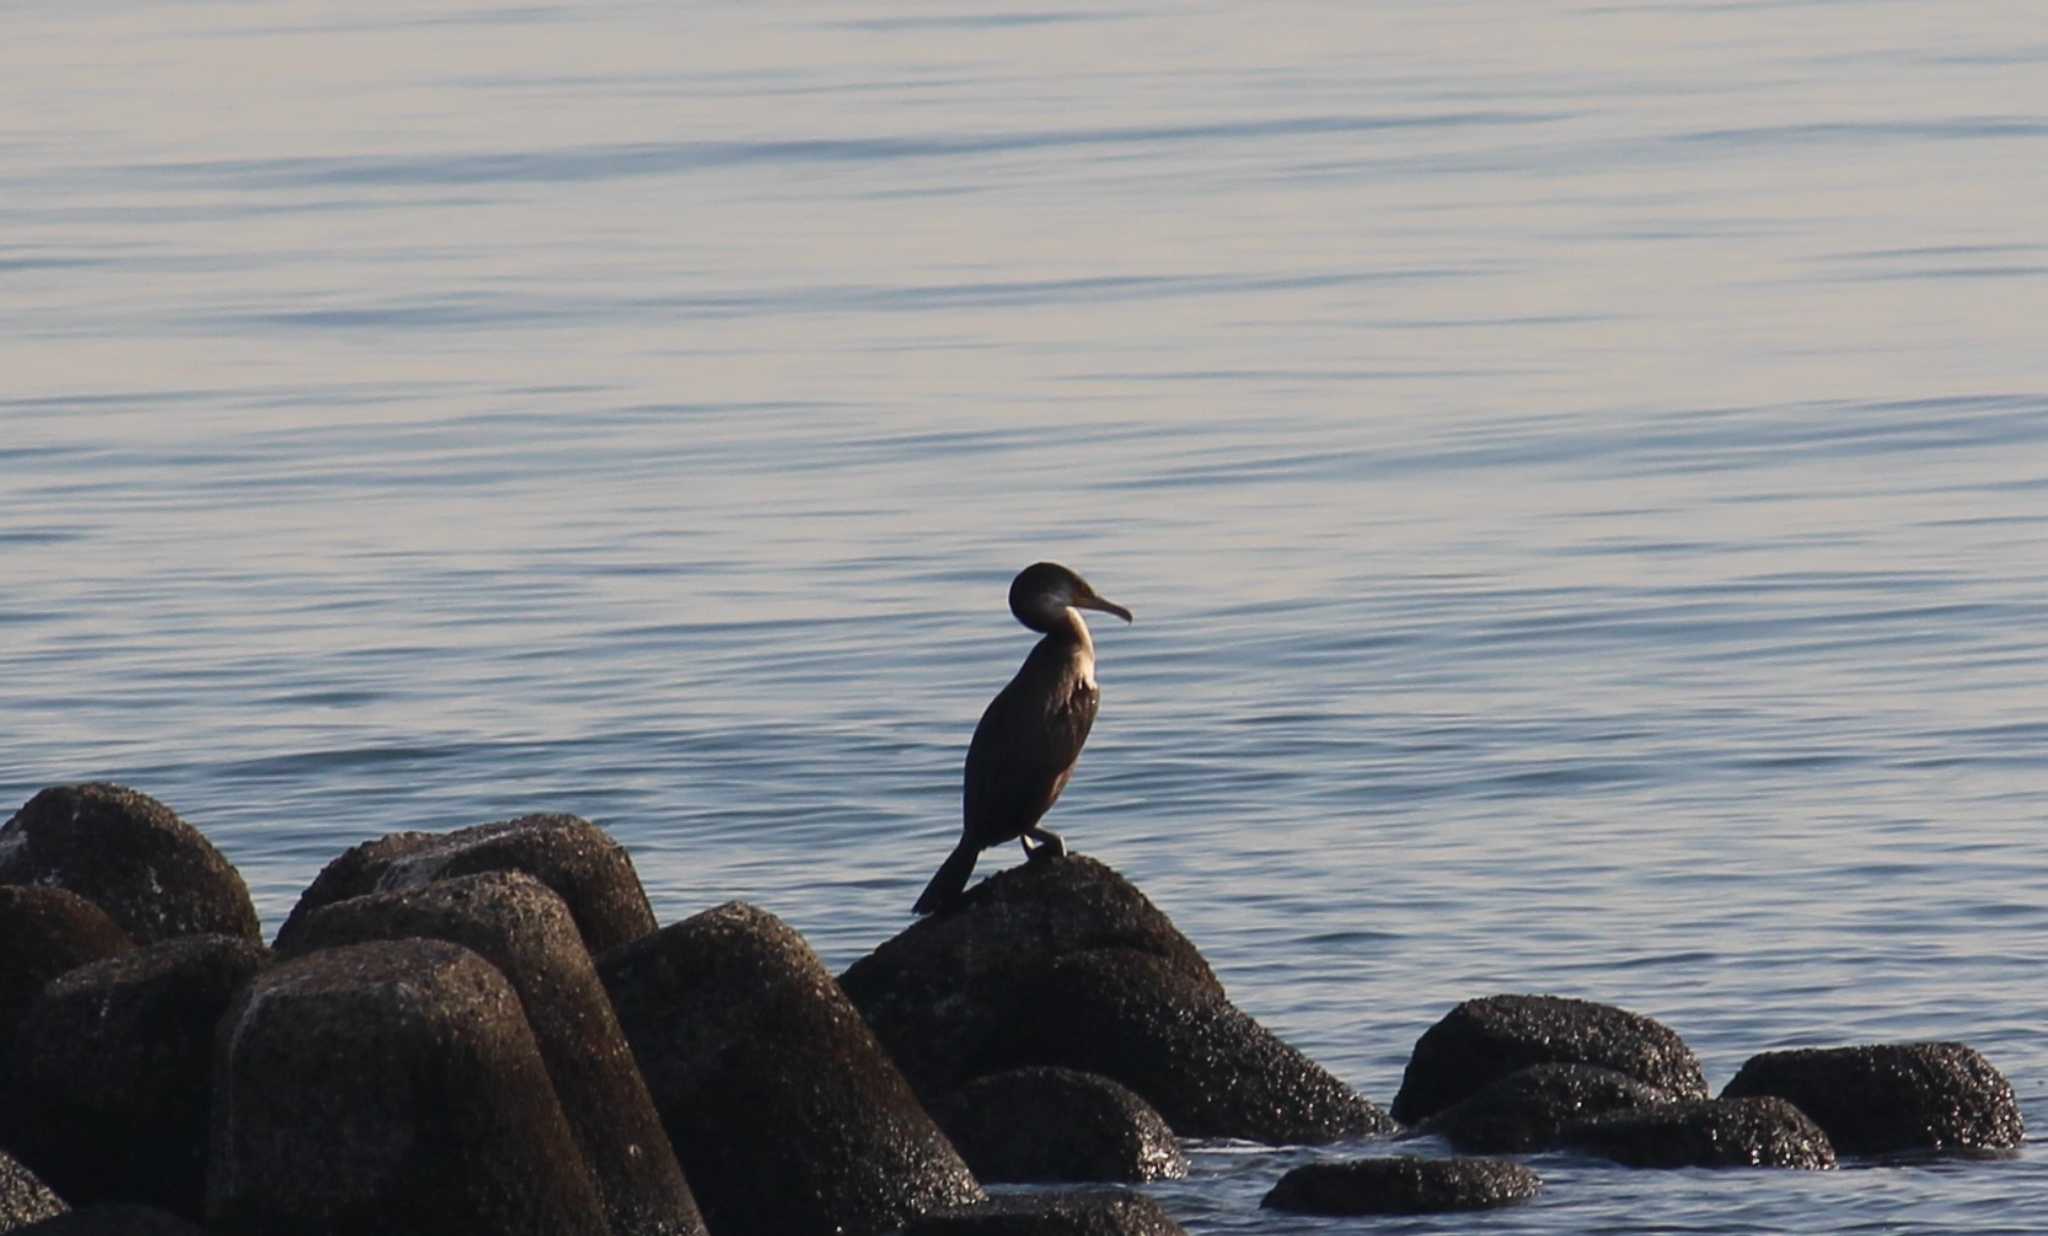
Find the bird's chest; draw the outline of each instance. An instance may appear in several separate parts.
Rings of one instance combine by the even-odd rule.
[[[1077,674],[1068,679],[1055,709],[1055,715],[1050,719],[1056,727],[1083,736],[1096,714],[1099,703],[1099,690],[1092,674]]]
[[[1063,711],[1092,716],[1099,705],[1099,689],[1092,679],[1075,679],[1063,704]]]

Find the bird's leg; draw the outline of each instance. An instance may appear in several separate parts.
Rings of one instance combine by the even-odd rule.
[[[1028,859],[1035,861],[1045,858],[1065,856],[1068,852],[1063,839],[1057,834],[1045,829],[1034,826],[1023,833],[1020,837]],[[1036,846],[1031,845],[1033,841],[1038,842]]]

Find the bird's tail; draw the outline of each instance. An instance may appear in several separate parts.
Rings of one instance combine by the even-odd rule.
[[[922,915],[950,908],[962,895],[971,876],[978,857],[979,849],[963,839],[937,871],[914,906],[913,913]]]

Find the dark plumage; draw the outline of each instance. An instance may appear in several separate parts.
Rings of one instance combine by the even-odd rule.
[[[1131,621],[1131,612],[1096,595],[1081,577],[1059,564],[1041,562],[1024,570],[1011,583],[1010,610],[1025,627],[1045,633],[1011,681],[988,706],[978,724],[965,762],[962,839],[919,897],[913,912],[923,914],[948,908],[961,896],[981,850],[1012,839],[1021,839],[1027,856],[1048,845],[1056,855],[1067,852],[1059,836],[1037,826],[1065,787],[1094,720],[1098,706],[1093,639],[1079,609],[1096,609]]]

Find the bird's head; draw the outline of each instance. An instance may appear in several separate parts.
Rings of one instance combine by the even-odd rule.
[[[1028,567],[1016,576],[1010,588],[1009,603],[1013,613],[1026,627],[1043,632],[1053,631],[1066,622],[1065,612],[1068,608],[1091,609],[1116,615],[1129,623],[1133,615],[1125,608],[1099,596],[1077,573],[1057,563],[1041,562]]]

